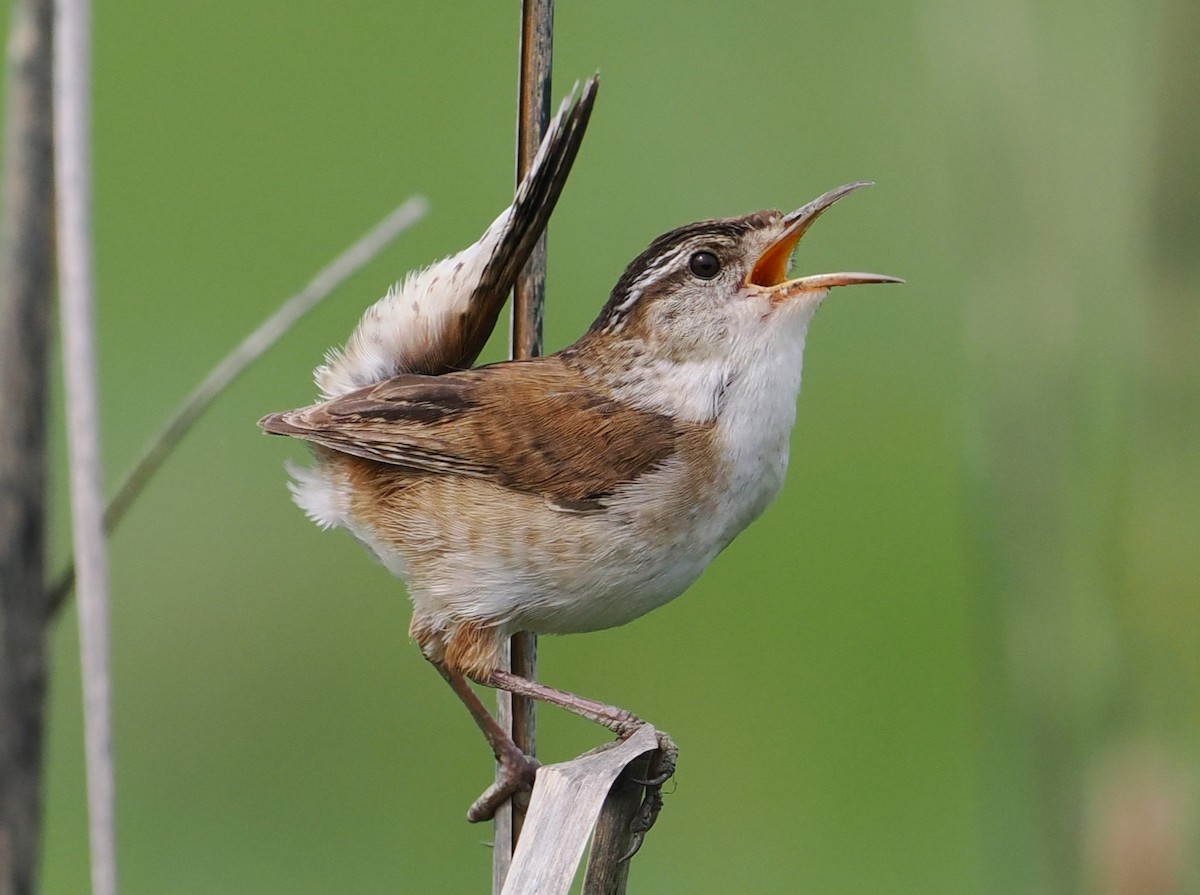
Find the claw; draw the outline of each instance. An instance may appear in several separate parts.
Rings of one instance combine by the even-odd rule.
[[[628,851],[620,858],[619,862],[627,861],[637,854],[643,844],[646,834],[654,824],[663,805],[660,787],[648,787],[643,801],[630,823],[631,845]]]
[[[661,792],[662,785],[673,776],[679,752],[678,747],[670,736],[658,731],[658,748],[651,759],[646,779],[633,781],[645,787],[645,794],[642,802],[630,823],[631,847],[618,861],[622,862],[630,860],[640,849],[644,841],[646,833],[652,828],[663,806],[663,800]]]

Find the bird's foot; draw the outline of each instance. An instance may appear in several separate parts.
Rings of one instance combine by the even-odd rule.
[[[496,670],[478,679],[480,683],[561,707],[607,728],[623,740],[627,739],[647,724],[632,713],[620,708],[553,688],[502,670]],[[679,748],[668,735],[656,730],[658,748],[651,760],[646,780],[636,781],[646,788],[643,800],[630,825],[634,843],[624,859],[632,857],[640,847],[645,834],[653,825],[662,806],[661,787],[673,775]]]
[[[670,736],[663,732],[657,730],[658,748],[651,757],[646,778],[633,781],[645,787],[643,801],[630,822],[631,846],[621,860],[625,861],[631,859],[640,849],[646,834],[653,826],[663,805],[662,787],[674,774],[679,751],[678,747]]]
[[[531,790],[540,764],[537,760],[521,753],[513,754],[506,753],[499,760],[497,768],[497,778],[472,805],[467,814],[468,821],[474,823],[491,820],[500,806],[507,800],[521,792]]]
[[[656,731],[658,743],[658,748],[652,756],[646,779],[637,781],[645,786],[659,788],[674,775],[679,752],[678,746],[669,735],[661,731]]]

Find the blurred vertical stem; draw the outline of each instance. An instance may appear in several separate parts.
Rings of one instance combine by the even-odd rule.
[[[519,86],[517,162],[516,182],[520,182],[531,166],[549,121],[553,38],[553,0],[524,0],[522,10]],[[514,294],[511,327],[511,357],[518,359],[539,355],[542,350],[546,263],[546,237],[543,233],[517,281]],[[493,890],[499,892],[502,887],[527,809],[527,798],[522,795],[511,800],[497,812],[493,880]],[[536,756],[536,706],[532,700],[502,692],[499,696],[499,722],[510,730],[517,745],[528,755]],[[509,647],[509,669],[527,679],[536,679],[537,646],[536,635],[522,631],[511,639]]]
[[[31,895],[34,891],[39,848],[46,657],[46,625],[43,588],[45,547],[47,359],[54,280],[53,220],[52,71],[53,6],[51,0],[21,0],[13,5],[8,51],[3,222],[0,249],[0,438],[0,895]]]
[[[1087,23],[1088,40],[1078,40],[1079,21],[1038,15],[1031,0],[990,0],[968,5],[932,0],[924,5],[927,48],[937,89],[945,95],[945,163],[953,197],[943,250],[964,263],[968,506],[980,651],[982,846],[993,892],[1076,893],[1088,888],[1085,851],[1089,776],[1097,761],[1137,714],[1118,609],[1127,572],[1122,541],[1128,507],[1131,373],[1135,369],[1139,315],[1139,193],[1135,177],[1143,150],[1135,130],[1112,125],[1141,118],[1136,87],[1143,57],[1135,8]]]
[[[1148,726],[1140,741],[1115,756],[1097,797],[1095,876],[1100,890],[1114,893],[1183,892],[1200,880],[1200,845],[1195,830],[1197,779],[1195,756],[1200,754],[1200,621],[1200,554],[1197,550],[1197,514],[1200,504],[1200,274],[1200,77],[1200,5],[1193,0],[1163,0],[1150,58],[1154,60],[1156,102],[1147,105],[1157,117],[1145,130],[1154,135],[1149,214],[1139,242],[1144,250],[1145,341],[1133,438],[1133,497],[1126,532],[1129,566],[1123,618],[1129,634],[1139,709]]]
[[[1147,345],[1137,423],[1136,501],[1130,526],[1133,568],[1130,576],[1138,603],[1134,618],[1140,640],[1139,667],[1148,676],[1142,688],[1156,718],[1187,737],[1192,757],[1200,748],[1197,709],[1200,703],[1200,556],[1197,546],[1197,515],[1200,505],[1200,187],[1200,5],[1193,0],[1166,0],[1158,34],[1157,135],[1151,194],[1153,198],[1147,244],[1149,269]]]

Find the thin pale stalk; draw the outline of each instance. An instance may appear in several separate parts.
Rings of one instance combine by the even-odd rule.
[[[95,331],[91,191],[91,7],[89,0],[56,0],[55,11],[58,33],[54,48],[55,142],[61,305],[74,558],[79,572],[79,617],[93,895],[115,895],[117,888],[114,763],[112,753],[112,732],[108,568],[103,519],[104,511]]]
[[[128,473],[107,508],[104,520],[106,533],[114,530],[153,475],[215,400],[252,364],[264,354],[294,325],[401,234],[420,220],[427,211],[426,199],[416,196],[408,199],[316,274],[302,290],[289,298],[267,319],[216,365],[179,406]],[[48,615],[52,616],[65,603],[74,583],[74,566],[68,566],[50,589]]]
[[[522,10],[516,179],[518,184],[530,168],[549,122],[553,35],[553,0],[524,0]],[[543,234],[517,281],[514,294],[511,328],[511,357],[520,359],[541,354],[546,262],[546,238]],[[497,813],[493,878],[493,890],[498,893],[502,889],[528,805],[523,799],[513,799]],[[504,694],[498,700],[500,722],[526,754],[537,756],[535,703],[531,700]],[[536,679],[537,642],[533,633],[520,633],[513,637],[509,646],[509,669],[522,677]]]

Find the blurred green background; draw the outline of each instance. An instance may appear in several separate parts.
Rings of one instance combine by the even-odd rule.
[[[541,675],[551,683],[630,707],[673,734],[683,750],[675,788],[632,873],[633,892],[1195,893],[1200,697],[1200,312],[1199,5],[1192,0],[807,2],[627,2],[558,4],[554,97],[598,68],[604,80],[589,135],[551,228],[547,346],[556,350],[582,333],[626,264],[657,234],[693,219],[796,206],[835,185],[865,177],[879,182],[823,219],[797,256],[800,270],[869,269],[908,277],[908,287],[839,291],[812,328],[789,482],[782,497],[681,599],[622,630],[542,641]],[[316,270],[411,192],[428,195],[433,213],[298,327],[218,403],[155,481],[112,542],[120,868],[126,893],[487,892],[491,828],[466,825],[463,812],[491,776],[488,752],[465,712],[407,640],[404,590],[343,533],[320,534],[289,501],[282,464],[304,448],[257,432],[257,417],[313,398],[310,371],[395,278],[472,242],[511,196],[519,3],[136,3],[108,0],[96,5],[95,167],[105,452],[113,482],[173,407],[223,353]],[[42,884],[46,893],[85,892],[87,861],[75,617],[69,612],[55,630]],[[567,759],[606,738],[587,723],[542,710],[542,759]],[[66,508],[59,477],[56,558],[66,557]]]

